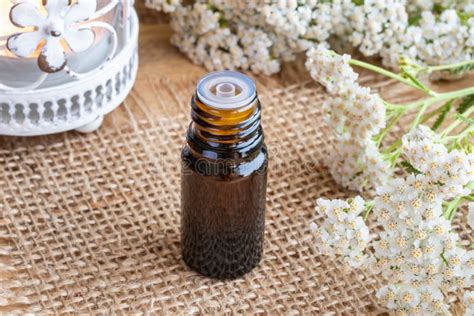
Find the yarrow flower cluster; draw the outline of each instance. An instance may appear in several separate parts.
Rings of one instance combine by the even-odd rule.
[[[395,69],[400,56],[406,56],[423,65],[445,64],[469,60],[474,57],[474,5],[471,0],[460,1],[442,0],[287,0],[266,0],[244,1],[220,0],[198,0],[193,3],[179,0],[146,0],[147,6],[170,14],[175,35],[172,42],[196,63],[203,64],[210,70],[231,69],[238,68],[251,70],[257,73],[271,74],[279,71],[281,62],[293,59],[297,54],[319,45],[348,48],[347,43],[358,49],[366,56],[381,56],[384,64]],[[264,44],[257,44],[260,40]]]
[[[459,236],[452,230],[450,220],[444,216],[443,203],[454,197],[468,195],[471,191],[465,187],[474,179],[474,156],[455,150],[448,152],[447,148],[441,144],[434,133],[428,127],[422,126],[403,138],[403,151],[411,165],[421,171],[404,178],[397,178],[389,181],[387,185],[378,188],[373,211],[378,223],[382,224],[384,229],[379,235],[380,239],[373,244],[377,266],[390,284],[380,289],[376,295],[388,308],[413,313],[448,313],[449,305],[445,303],[445,296],[460,289],[468,288],[473,285],[474,265],[474,251],[468,251],[458,246]]]
[[[353,45],[358,48],[365,56],[372,56],[378,54],[387,43],[391,43],[396,35],[404,32],[408,26],[408,15],[405,8],[406,4],[406,0],[365,0],[363,5],[356,6],[351,17],[351,23],[353,30],[349,37]]]
[[[171,42],[175,45],[195,63],[203,65],[207,68],[213,70],[236,69],[249,69],[256,73],[271,74],[279,71],[280,63],[277,58],[280,54],[274,44],[271,33],[260,27],[253,26],[251,21],[245,24],[243,19],[238,18],[239,24],[231,21],[242,15],[239,13],[238,2],[214,1],[208,3],[200,2],[187,6],[179,6],[174,9],[171,20],[171,26],[174,31]],[[257,12],[255,7],[252,11]],[[249,6],[248,10],[252,10]]]
[[[426,126],[420,126],[403,138],[402,152],[411,166],[413,173],[405,177],[391,178],[386,185],[377,187],[372,212],[375,216],[376,222],[384,228],[370,245],[376,268],[387,281],[386,285],[378,289],[376,296],[388,309],[407,314],[449,314],[448,296],[457,291],[470,288],[474,283],[474,251],[467,251],[459,246],[459,235],[451,229],[452,209],[445,207],[445,203],[456,197],[469,195],[473,190],[467,187],[474,181],[474,155],[457,150],[450,151],[442,144],[439,136]],[[330,250],[325,253],[332,256],[340,255],[344,258],[352,258],[350,251],[344,252],[342,238],[354,235],[353,225],[347,225],[344,221],[346,213],[333,210],[348,209],[349,203],[339,200],[330,201],[318,199],[317,212],[327,215],[323,226],[331,229],[318,229],[316,240],[319,249],[323,239],[339,251]],[[467,292],[464,297],[468,311],[472,306],[472,293]],[[339,226],[330,226],[337,218],[335,214],[342,214]],[[362,227],[365,236],[369,236],[363,221],[357,223],[357,227]],[[359,214],[365,203],[358,197],[357,202]],[[358,247],[356,253],[362,253],[368,250]],[[325,211],[321,210],[321,205],[325,206]]]
[[[318,199],[316,211],[319,214],[324,214],[326,217],[321,227],[312,222],[311,227],[316,237],[316,245],[322,253],[332,256],[341,256],[346,264],[354,268],[359,268],[364,264],[367,258],[364,252],[370,240],[369,230],[360,214],[364,211],[364,201],[359,195],[350,201]]]
[[[284,37],[288,42],[289,48],[296,53],[303,51],[313,46],[315,42],[322,43],[326,43],[332,32],[332,28],[334,24],[332,20],[333,16],[330,3],[318,1],[308,1],[304,3],[300,1],[281,1],[277,4],[267,3],[263,5],[263,14],[266,24],[278,35],[277,40]]]
[[[385,106],[377,94],[372,94],[369,88],[360,86],[356,81],[358,76],[352,69],[348,63],[350,55],[339,56],[320,45],[308,51],[306,66],[310,73],[312,78],[322,84],[331,96],[323,104],[323,108],[327,122],[333,128],[336,139],[336,143],[331,153],[327,158],[327,164],[334,179],[343,186],[356,190],[383,184],[390,174],[390,167],[380,154],[373,139],[385,126]]]
[[[333,210],[347,209],[348,202],[337,200],[317,200],[317,212],[326,215],[321,227],[311,224],[316,232],[316,244],[320,251],[334,257],[339,257],[350,266],[375,266],[387,282],[377,290],[376,295],[380,302],[388,308],[404,314],[449,314],[448,299],[453,293],[473,287],[474,265],[474,251],[469,251],[459,246],[459,236],[451,227],[451,220],[462,201],[474,199],[472,192],[474,185],[474,156],[472,148],[473,122],[469,116],[474,112],[474,87],[447,93],[435,93],[417,78],[420,73],[437,69],[451,69],[460,65],[429,67],[421,66],[408,59],[402,59],[400,75],[354,59],[348,55],[339,55],[321,46],[308,50],[306,66],[314,80],[322,84],[329,94],[329,99],[322,104],[326,119],[334,131],[335,145],[328,157],[327,164],[334,179],[343,186],[357,190],[372,187],[376,192],[375,200],[365,203],[366,211],[356,224],[367,234],[362,220],[372,211],[377,222],[383,229],[365,249],[346,242],[346,238],[354,234],[352,220],[347,224],[343,217],[335,219]],[[390,104],[357,83],[357,74],[352,70],[351,65],[361,66],[399,81],[425,93],[431,97],[405,105]],[[410,110],[415,113],[409,132],[386,148],[382,148],[382,140],[389,130]],[[434,116],[433,129],[440,128],[448,116],[454,121],[440,135],[421,123],[429,120]],[[393,178],[391,174],[400,157],[404,159],[399,165],[409,172],[409,176]],[[474,206],[469,206],[468,223],[473,225]],[[431,104],[439,106],[430,113],[426,113]],[[449,135],[454,129],[462,127],[458,135]],[[364,205],[363,201],[358,200],[358,205]],[[451,115],[455,103],[457,108]]]
[[[431,193],[442,199],[447,200],[460,196],[468,195],[471,190],[465,187],[469,182],[474,180],[474,153],[467,154],[456,149],[449,152],[446,147],[442,144],[439,136],[426,126],[420,126],[415,131],[403,137],[403,149],[408,159],[414,167],[427,177],[431,184]]]

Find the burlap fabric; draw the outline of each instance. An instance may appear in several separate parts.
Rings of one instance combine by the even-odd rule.
[[[314,211],[315,198],[322,196],[335,198],[352,195],[335,184],[323,164],[324,157],[331,148],[331,135],[321,116],[320,104],[325,95],[321,87],[310,80],[300,63],[287,65],[281,74],[272,78],[255,77],[263,106],[263,122],[271,157],[267,205],[264,256],[259,266],[240,280],[221,282],[202,277],[187,269],[180,256],[179,157],[189,116],[189,101],[197,78],[206,71],[193,65],[168,44],[169,28],[161,26],[142,26],[141,69],[135,88],[123,106],[107,117],[105,125],[97,132],[87,135],[72,132],[59,135],[27,139],[0,138],[0,311],[48,313],[180,313],[246,313],[293,314],[302,312],[340,314],[384,313],[373,296],[382,279],[363,271],[343,272],[337,262],[316,253],[309,229],[309,221],[322,219]],[[410,98],[390,82],[364,74],[361,80],[388,95]],[[474,241],[472,231],[459,226],[459,215],[455,227],[461,231],[465,244]],[[459,303],[453,308],[463,310]]]

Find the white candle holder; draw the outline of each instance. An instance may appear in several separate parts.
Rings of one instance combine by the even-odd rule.
[[[81,132],[91,132],[100,127],[104,116],[121,104],[133,86],[136,76],[138,64],[138,19],[132,0],[101,0],[102,6],[98,7],[97,0],[47,0],[43,6],[31,0],[19,1],[12,0],[13,5],[9,9],[9,23],[19,31],[0,36],[0,135],[31,136],[62,132],[74,129]]]

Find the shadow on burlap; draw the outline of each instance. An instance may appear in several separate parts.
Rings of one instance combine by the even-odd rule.
[[[341,197],[354,195],[335,184],[323,163],[324,157],[331,148],[332,137],[322,119],[320,105],[325,96],[322,89],[305,75],[298,76],[294,69],[285,69],[281,77],[273,79],[258,77],[258,85],[263,108],[263,122],[271,158],[267,201],[264,255],[259,266],[243,278],[233,281],[223,282],[201,277],[187,268],[181,259],[180,246],[179,155],[188,121],[189,101],[197,76],[178,79],[154,77],[151,90],[160,92],[152,97],[153,104],[145,102],[140,90],[149,79],[140,81],[122,108],[108,118],[106,124],[97,132],[87,135],[71,132],[58,135],[28,139],[0,138],[0,311],[65,313],[119,313],[142,312],[169,313],[273,313],[289,314],[301,312],[339,314],[384,313],[384,309],[376,303],[375,290],[383,280],[364,271],[342,272],[338,262],[317,254],[308,225],[313,220],[322,221],[321,216],[314,214],[314,202],[317,197]],[[472,232],[463,227],[463,238],[473,240]],[[382,89],[390,86],[390,82],[378,81],[374,86]],[[361,81],[375,82],[373,78],[364,76]],[[162,116],[153,115],[157,110]]]

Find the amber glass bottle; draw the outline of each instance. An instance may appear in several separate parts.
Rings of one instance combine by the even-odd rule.
[[[201,79],[198,84],[191,103],[191,114],[192,120],[187,133],[186,143],[182,151],[181,204],[181,237],[183,258],[187,265],[201,274],[218,279],[232,279],[241,276],[255,267],[261,259],[263,245],[267,172],[267,152],[260,120],[261,108],[257,97],[255,85],[251,79],[238,72],[225,71],[211,73]]]

